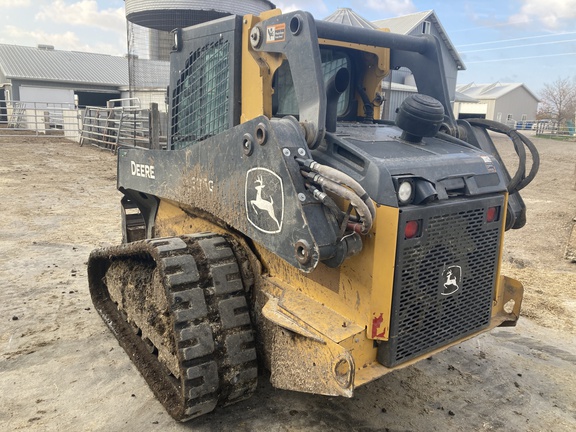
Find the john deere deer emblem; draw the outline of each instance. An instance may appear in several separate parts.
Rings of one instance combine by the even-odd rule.
[[[264,168],[253,168],[247,172],[245,187],[245,196],[246,212],[248,220],[254,227],[263,232],[268,233],[278,233],[282,230],[284,209],[284,195],[282,179],[276,173]]]
[[[462,267],[454,265],[448,267],[444,269],[442,276],[442,285],[440,294],[444,296],[448,296],[453,294],[461,288],[462,280]]]

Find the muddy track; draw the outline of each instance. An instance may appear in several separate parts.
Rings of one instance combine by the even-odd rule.
[[[200,235],[148,240],[92,251],[88,265],[88,275],[93,304],[145,379],[158,399],[176,420],[185,421],[210,412],[218,406],[224,406],[249,398],[255,389],[257,381],[257,367],[254,337],[239,268],[232,250],[225,239],[215,235]]]

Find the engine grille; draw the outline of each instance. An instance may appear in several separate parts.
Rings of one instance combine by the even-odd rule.
[[[490,223],[486,222],[486,212],[489,207],[498,206],[503,210],[504,200],[502,196],[453,202],[404,209],[400,215],[392,312],[389,341],[380,344],[378,351],[378,361],[389,368],[466,336],[488,326],[490,319],[501,235],[501,220]],[[408,240],[404,238],[404,229],[406,222],[412,220],[421,220],[422,232],[420,237]]]

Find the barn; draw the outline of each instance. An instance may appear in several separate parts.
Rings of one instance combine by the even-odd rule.
[[[479,117],[504,123],[512,127],[526,127],[526,123],[535,120],[539,101],[537,96],[525,85],[521,83],[497,83],[481,84],[471,83],[457,87],[458,92],[470,98],[472,100],[456,102],[454,106],[454,111],[456,118],[464,119],[472,117]]]
[[[107,100],[134,97],[139,98],[144,105],[157,101],[162,108],[164,104],[169,74],[169,63],[165,61],[138,59],[94,53],[58,50],[52,45],[40,45],[32,47],[0,44],[0,81],[2,85],[0,100],[7,102],[57,104],[73,105],[80,108],[88,106],[106,106]],[[134,78],[139,84],[140,94],[130,94],[128,61],[140,63],[140,74]]]
[[[122,57],[99,54],[58,50],[52,45],[40,45],[33,47],[0,44],[0,79],[3,85],[4,100],[22,102],[41,102],[55,104],[70,104],[80,106],[94,105],[105,106],[107,100],[121,97],[121,88],[128,85],[127,60]]]

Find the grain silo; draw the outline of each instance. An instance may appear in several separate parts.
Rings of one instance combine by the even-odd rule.
[[[275,7],[273,3],[266,0],[244,0],[240,1],[228,0],[221,1],[195,0],[125,0],[125,5],[128,33],[128,47],[130,90],[131,97],[137,95],[141,100],[146,93],[158,95],[158,91],[167,84],[169,77],[169,67],[168,63],[172,41],[170,31],[176,28],[182,28],[227,16],[232,14],[236,15],[257,14]],[[143,98],[142,103],[157,102],[161,105],[161,101]]]

